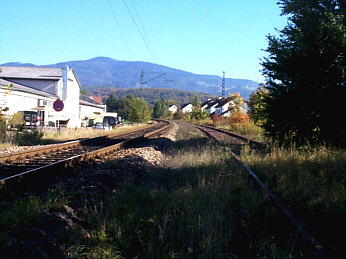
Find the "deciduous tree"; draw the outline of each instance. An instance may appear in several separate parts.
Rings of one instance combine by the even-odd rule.
[[[263,126],[265,123],[267,118],[266,107],[267,99],[269,96],[269,92],[265,87],[264,85],[261,85],[256,91],[251,93],[249,98],[248,107],[249,108],[248,113],[250,117],[254,122],[255,124],[259,126]]]
[[[137,122],[144,123],[148,122],[151,116],[151,111],[146,101],[142,98],[135,98],[133,102],[133,104],[132,108],[130,112],[130,120],[133,122]]]
[[[166,117],[168,113],[168,106],[164,100],[162,99],[156,102],[155,103],[153,109],[153,117],[155,118]]]

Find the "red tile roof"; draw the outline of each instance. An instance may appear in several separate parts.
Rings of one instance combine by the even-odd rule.
[[[102,96],[88,96],[89,98],[100,104],[103,104],[102,100]]]

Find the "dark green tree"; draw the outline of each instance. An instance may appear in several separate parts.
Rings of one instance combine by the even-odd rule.
[[[345,67],[344,53],[345,49],[345,0],[280,0],[279,4],[282,10],[282,15],[288,15],[288,24],[284,29],[279,31],[279,37],[267,35],[268,45],[266,51],[270,54],[262,62],[263,68],[262,72],[266,79],[266,87],[269,91],[269,95],[265,100],[267,118],[264,127],[268,135],[278,137],[283,141],[288,134],[296,139],[298,143],[304,143],[310,141],[320,140],[337,143],[345,143],[345,83],[345,77],[344,73]]]
[[[162,99],[156,102],[155,103],[153,109],[153,116],[154,118],[158,118],[167,116],[168,112],[168,106],[164,100]]]
[[[113,94],[111,94],[106,100],[105,102],[107,106],[107,110],[110,112],[117,112],[119,116],[126,120],[130,120],[131,111],[132,111],[134,105],[135,99],[133,95],[129,95],[124,98],[120,99],[119,99]]]
[[[107,106],[107,110],[110,112],[118,112],[120,107],[120,101],[113,93],[107,97],[105,103]]]
[[[195,95],[193,100],[192,105],[195,107],[193,108],[199,110],[201,107],[201,103],[197,95]]]

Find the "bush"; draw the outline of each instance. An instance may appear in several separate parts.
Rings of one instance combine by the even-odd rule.
[[[15,136],[14,142],[18,145],[23,146],[27,146],[41,144],[43,143],[43,139],[42,139],[44,134],[42,131],[36,130],[34,131],[28,131],[18,132]]]
[[[238,123],[248,123],[249,121],[249,116],[246,114],[242,112],[233,112],[231,116],[226,118],[226,122],[227,124]]]

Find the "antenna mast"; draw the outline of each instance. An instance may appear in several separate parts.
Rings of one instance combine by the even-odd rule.
[[[222,97],[225,97],[225,71],[223,71],[222,86]]]

